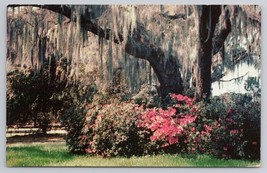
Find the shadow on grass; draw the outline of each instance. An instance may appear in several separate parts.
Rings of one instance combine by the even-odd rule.
[[[41,146],[33,146],[13,147],[7,147],[7,158],[6,162],[7,166],[11,167],[14,166],[20,167],[25,166],[31,167],[40,166],[48,166],[49,164],[53,164],[70,160],[75,156],[67,152],[64,148],[62,150],[62,146],[48,146],[50,147],[39,145]]]

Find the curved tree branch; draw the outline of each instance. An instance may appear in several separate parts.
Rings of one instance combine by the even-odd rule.
[[[187,16],[186,18],[186,14],[180,13],[172,15],[170,15],[166,13],[161,13],[159,14],[165,18],[172,20],[180,19],[183,18],[181,19],[186,20]]]
[[[171,54],[166,63],[169,65],[168,69],[164,69],[164,63],[165,57],[164,52],[161,48],[154,45],[146,42],[142,42],[139,38],[143,36],[147,37],[148,35],[140,23],[130,37],[129,35],[127,41],[125,44],[125,52],[137,58],[144,59],[149,61],[157,76],[159,80],[161,93],[158,93],[164,98],[169,92],[176,93],[181,93],[183,90],[182,80],[179,68],[178,58],[172,55]],[[84,14],[80,16],[81,20],[81,25],[84,29],[97,35],[108,40],[112,39],[113,42],[119,44],[124,41],[122,34],[118,33],[118,35],[111,38],[112,31],[109,29],[104,29],[97,25],[90,17],[94,15],[87,9]],[[8,7],[28,6],[32,6],[50,10],[57,13],[61,14],[68,18],[72,19],[76,23],[75,16],[72,16],[72,6],[60,5],[9,5]]]
[[[238,79],[242,78],[248,74],[248,72],[244,74],[244,75],[236,77],[237,78],[234,78],[226,80],[219,80],[219,82],[230,82],[234,80],[238,80]]]
[[[164,52],[161,48],[147,42],[143,42],[138,38],[144,37],[148,37],[147,31],[143,28],[141,24],[138,24],[131,36],[129,36],[125,44],[125,52],[137,58],[144,59],[149,61],[155,72],[162,87],[163,86],[169,87],[171,84],[171,92],[181,92],[183,87],[182,88],[182,84],[181,75],[179,69],[179,65],[177,57],[170,55],[169,59],[167,63],[171,67],[169,71],[164,68],[164,58],[165,60]],[[120,44],[124,41],[123,35],[119,33],[115,36],[111,37],[112,33],[111,29],[103,29],[96,23],[92,17],[94,15],[92,10],[86,10],[85,9],[85,13],[81,16],[81,25],[84,29],[97,35],[108,40],[112,39],[113,43]],[[231,31],[231,23],[229,17],[225,19],[225,26],[215,31],[214,35],[209,40],[212,38],[212,54],[215,55],[220,50],[224,43],[224,42]],[[61,14],[75,22],[77,17],[74,10],[75,10],[72,5],[40,5],[36,4],[28,5],[20,5],[14,4],[7,7],[30,6],[37,7],[55,12]],[[163,18],[164,17],[172,19],[184,18],[185,16],[181,14],[170,16],[172,15],[163,14]],[[88,9],[91,7],[88,5]],[[144,38],[149,39],[150,38]],[[165,79],[168,78],[168,80]],[[176,85],[176,87],[173,86]]]
[[[223,27],[219,30],[216,31],[214,35],[213,42],[212,47],[213,45],[213,55],[217,54],[222,47],[227,37],[231,31],[231,22],[228,16],[227,18],[226,16],[225,21],[224,27]]]

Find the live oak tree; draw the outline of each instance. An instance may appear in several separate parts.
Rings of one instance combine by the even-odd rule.
[[[85,42],[89,43],[92,40],[97,36],[97,38],[94,44],[98,45],[98,65],[100,70],[107,80],[111,80],[112,74],[116,71],[115,68],[122,66],[129,71],[125,73],[125,80],[127,80],[133,89],[142,84],[139,80],[143,77],[151,84],[153,79],[153,72],[156,77],[155,81],[160,83],[157,87],[159,95],[164,98],[170,93],[182,93],[188,84],[188,78],[193,78],[193,82],[195,86],[195,95],[198,99],[205,98],[209,98],[211,94],[211,84],[213,80],[219,80],[222,75],[214,79],[212,71],[216,71],[216,65],[212,62],[215,55],[222,54],[221,60],[224,59],[225,42],[231,31],[238,35],[236,28],[242,28],[242,26],[252,26],[256,28],[260,26],[260,12],[257,6],[218,6],[220,5],[179,6],[147,5],[149,6],[127,5],[89,5],[85,6],[67,5],[31,5],[20,7],[22,5],[10,5],[8,8],[11,18],[8,23],[9,37],[8,48],[8,58],[12,60],[16,59],[20,59],[22,65],[24,53],[27,60],[38,69],[42,67],[43,61],[47,54],[55,53],[60,61],[64,57],[68,63],[67,72],[66,76],[74,80],[79,78],[82,50],[85,46]],[[30,19],[24,20],[25,24],[21,24],[21,17],[16,19],[15,14],[20,12],[30,14],[39,14],[35,16],[29,15]],[[249,49],[258,44],[259,36],[250,45]],[[55,20],[50,19],[53,15],[58,19]],[[146,73],[139,72],[142,67]],[[49,10],[55,13],[55,14],[50,14]],[[235,16],[241,16],[239,20]],[[13,42],[17,39],[17,43]],[[24,43],[25,46],[20,46]],[[37,13],[38,10],[42,12]]]

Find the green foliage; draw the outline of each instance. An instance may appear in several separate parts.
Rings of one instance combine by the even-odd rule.
[[[220,97],[216,97],[212,99],[210,105],[208,105],[209,112],[212,117],[213,121],[217,123],[217,126],[212,129],[211,144],[211,153],[216,156],[225,158],[244,159],[248,159],[259,160],[260,158],[260,103],[252,100],[251,96],[245,95],[231,93],[233,94],[225,94]]]
[[[99,155],[104,157],[141,155],[152,153],[167,153],[204,154],[208,154],[227,159],[243,159],[260,160],[260,103],[253,101],[251,97],[247,95],[237,94],[226,94],[219,97],[212,98],[209,103],[205,102],[198,102],[186,96],[173,94],[169,97],[173,100],[168,103],[167,109],[159,108],[154,108],[146,109],[141,105],[134,104],[130,102],[121,102],[117,99],[107,97],[106,95],[96,94],[92,103],[86,106],[88,110],[82,124],[77,125],[78,127],[72,128],[77,132],[78,128],[80,133],[74,134],[70,133],[71,138],[77,142],[71,145],[80,148],[80,151],[95,155]]]
[[[96,105],[91,107],[86,116],[86,121],[83,130],[84,134],[81,141],[86,147],[86,151],[87,153],[99,155],[104,157],[117,156],[124,156],[141,155],[149,151],[149,147],[153,147],[149,143],[149,138],[147,132],[143,130],[138,128],[136,124],[138,116],[143,112],[143,109],[137,105],[130,102],[120,102],[116,103],[112,103],[103,105]]]
[[[252,97],[248,95],[236,94],[232,93],[212,98],[209,103],[203,102],[193,103],[188,97],[180,95],[172,95],[172,98],[179,102],[170,102],[166,110],[160,109],[162,108],[149,110],[142,115],[141,124],[153,132],[150,138],[153,141],[158,140],[163,141],[161,148],[164,152],[196,154],[196,153],[205,154],[210,154],[219,157],[229,159],[245,159],[260,160],[260,103],[252,100]],[[182,127],[181,122],[188,119],[188,115],[193,115],[194,119],[193,119],[183,126]]]
[[[30,90],[26,89],[32,86],[34,86],[33,82],[29,82],[30,79],[33,74],[30,72],[25,74],[17,70],[14,71],[7,74],[7,125],[23,123],[25,123],[31,120],[31,110],[29,107],[30,103],[34,102],[34,97],[30,97],[32,90]]]
[[[253,93],[258,91],[260,87],[260,85],[259,78],[253,77],[249,77],[245,82],[245,86],[244,86],[247,91],[249,91],[253,92]]]
[[[162,101],[160,97],[158,96],[156,87],[151,85],[145,84],[143,85],[142,85],[139,92],[131,97],[133,99],[136,104],[142,105],[147,108],[159,107]]]
[[[244,88],[249,92],[251,92],[255,101],[255,99],[259,100],[261,95],[260,79],[259,77],[248,77],[248,78],[245,82]]]
[[[62,91],[61,96],[61,101],[63,102],[63,106],[60,112],[61,117],[61,121],[62,121],[64,126],[65,126],[68,133],[65,139],[70,152],[75,153],[83,153],[85,150],[84,146],[80,143],[81,138],[82,134],[82,130],[84,125],[85,116],[88,108],[86,104],[90,103],[94,95],[97,91],[97,89],[93,82],[92,82],[85,86],[80,83],[78,83],[71,85],[68,86]]]
[[[60,99],[62,103],[62,107],[60,111],[60,117],[62,124],[66,127],[67,133],[65,138],[68,149],[71,153],[85,153],[85,147],[80,142],[82,134],[82,129],[84,125],[85,116],[88,109],[88,105],[92,100],[97,90],[95,83],[96,74],[98,74],[97,69],[95,69],[91,72],[85,73],[85,67],[81,65],[80,69],[81,75],[78,81],[68,81],[68,83],[64,89],[59,95]],[[68,62],[67,59],[62,59],[60,69],[61,74],[61,78],[68,78],[68,73],[66,75]]]
[[[58,95],[64,88],[66,82],[64,81],[56,80],[55,71],[56,66],[52,62],[49,67],[47,63],[41,71],[36,71],[30,68],[16,69],[12,71],[7,74],[7,125],[11,125],[23,123],[29,123],[33,122],[41,129],[43,133],[46,133],[50,123],[58,120],[58,112],[62,105],[60,100],[58,99]]]
[[[238,94],[232,93],[230,94],[225,94],[219,97],[215,97],[210,100],[210,102],[199,102],[194,105],[190,106],[190,108],[195,107],[195,111],[196,117],[194,121],[183,128],[183,133],[180,135],[178,143],[166,151],[176,151],[190,154],[208,154],[222,158],[229,159],[243,159],[260,160],[260,103],[256,101],[253,101],[251,96],[244,94]],[[182,110],[182,112],[186,112],[186,110]]]

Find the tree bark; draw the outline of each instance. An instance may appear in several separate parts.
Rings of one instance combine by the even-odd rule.
[[[167,60],[165,60],[165,56],[163,51],[159,48],[153,45],[149,45],[149,46],[144,43],[138,43],[138,46],[134,45],[137,43],[132,38],[128,38],[128,39],[127,43],[125,47],[125,51],[130,54],[135,56],[136,58],[145,59],[148,61],[156,74],[158,78],[160,85],[158,88],[158,94],[163,98],[164,98],[170,93],[182,93],[183,89],[181,74],[179,70],[179,63],[177,57],[175,57],[171,55],[170,56]],[[164,65],[164,61],[167,61],[165,62],[165,68]]]
[[[220,14],[221,14],[221,7],[219,6],[213,6],[201,5],[203,6],[198,6],[199,20],[199,47],[197,60],[196,75],[197,76],[196,81],[196,88],[195,95],[196,99],[209,98],[211,94],[211,63],[213,53],[212,40],[213,38],[216,25],[218,23]]]
[[[226,15],[224,19],[224,24],[223,22],[224,27],[222,27],[216,31],[215,32],[213,39],[212,47],[213,49],[212,55],[214,55],[218,53],[223,46],[225,41],[227,37],[231,31],[231,23],[230,19],[228,15]]]

